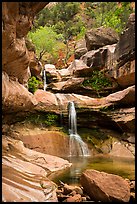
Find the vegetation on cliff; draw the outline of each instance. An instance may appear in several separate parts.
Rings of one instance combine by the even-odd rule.
[[[78,39],[84,37],[86,31],[92,28],[96,28],[102,26],[106,27],[110,27],[114,29],[120,34],[124,29],[129,15],[133,12],[133,8],[131,2],[57,2],[54,6],[50,7],[46,7],[38,13],[36,17],[35,17],[33,29],[28,33],[28,38],[32,40],[36,47],[36,52],[39,59],[43,59],[45,62],[49,59],[48,63],[56,64],[59,58],[62,57],[64,61],[63,67],[65,66],[69,58],[74,52],[75,43]],[[65,53],[65,55],[59,55],[60,52]],[[70,48],[69,45],[70,42],[75,42],[70,44]]]

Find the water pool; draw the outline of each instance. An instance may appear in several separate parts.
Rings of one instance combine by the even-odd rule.
[[[59,184],[59,181],[61,181],[68,184],[75,185],[80,185],[80,177],[82,173],[85,169],[94,169],[99,171],[103,171],[107,173],[115,174],[124,177],[122,178],[127,178],[131,180],[135,180],[135,159],[129,158],[106,156],[98,155],[100,156],[88,157],[77,157],[63,158],[69,160],[72,164],[72,166],[68,169],[58,175],[54,176],[54,178],[52,179],[55,183]]]

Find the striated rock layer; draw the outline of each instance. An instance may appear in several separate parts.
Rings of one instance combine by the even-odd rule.
[[[22,141],[18,140],[5,136],[3,136],[2,145],[3,152],[2,159],[2,198],[3,202],[53,202],[57,202],[56,191],[56,184],[50,181],[47,176],[53,172],[59,171],[67,168],[72,165],[68,161],[58,157],[45,154],[29,149],[24,146]]]

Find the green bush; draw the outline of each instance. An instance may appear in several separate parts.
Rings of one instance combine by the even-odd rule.
[[[32,123],[39,125],[44,125],[49,126],[54,125],[56,124],[58,120],[58,116],[52,113],[47,113],[43,114],[43,113],[41,114],[37,114],[28,116],[26,120]]]
[[[106,77],[105,77],[103,73],[99,71],[93,71],[91,78],[89,79],[84,80],[83,85],[85,86],[89,86],[95,90],[98,91],[104,88],[112,86],[112,82]]]
[[[35,76],[33,76],[29,79],[28,84],[28,90],[32,93],[34,93],[38,88],[41,83],[42,85],[42,82],[38,80],[37,80]]]

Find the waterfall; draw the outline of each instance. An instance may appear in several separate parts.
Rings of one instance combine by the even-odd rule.
[[[46,72],[45,68],[43,72],[44,80],[44,91],[46,91],[47,84],[46,81]]]
[[[69,128],[70,144],[70,156],[89,156],[89,153],[87,144],[85,144],[80,136],[79,134],[78,136],[77,129],[77,119],[75,107],[74,102],[69,102],[68,106],[69,110]]]

